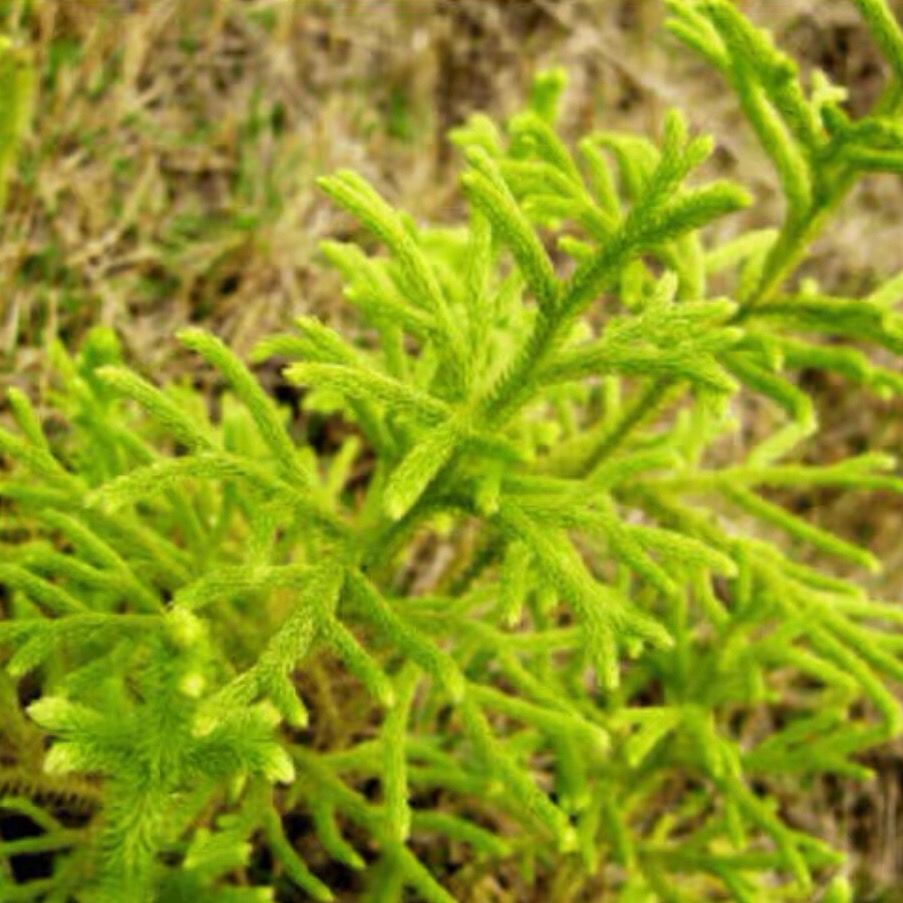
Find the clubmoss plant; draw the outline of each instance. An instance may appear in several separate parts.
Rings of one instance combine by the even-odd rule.
[[[156,386],[123,365],[114,335],[97,329],[76,356],[53,346],[57,378],[43,418],[20,391],[8,396],[17,431],[0,431],[2,538],[0,805],[35,824],[34,836],[0,842],[0,899],[105,901],[294,899],[292,885],[321,901],[339,892],[299,854],[292,825],[306,815],[323,857],[359,873],[352,897],[377,901],[480,899],[480,874],[562,872],[603,899],[626,901],[773,900],[850,899],[839,855],[788,819],[781,802],[825,774],[866,778],[857,754],[900,733],[903,714],[889,682],[903,679],[900,607],[868,597],[857,576],[880,565],[861,545],[811,524],[778,503],[773,490],[903,491],[894,460],[873,452],[826,464],[802,464],[799,454],[818,426],[813,403],[794,378],[802,368],[836,371],[858,391],[903,395],[903,375],[868,352],[903,353],[902,276],[859,298],[837,297],[791,277],[826,220],[863,172],[903,170],[903,35],[882,0],[856,0],[890,66],[891,80],[873,113],[854,121],[844,110],[844,92],[816,72],[804,86],[793,63],[726,0],[673,0],[671,30],[724,74],[776,168],[787,206],[781,224],[711,247],[704,227],[752,202],[742,186],[693,177],[714,146],[672,110],[658,140],[596,131],[569,149],[554,130],[562,73],[538,76],[528,108],[501,130],[479,115],[452,134],[467,162],[460,182],[471,213],[464,227],[421,228],[350,171],[323,178],[321,187],[375,239],[374,248],[329,241],[322,250],[370,329],[354,342],[309,316],[260,344],[253,360],[279,359],[311,418],[292,417],[220,340],[194,328],[178,336],[225,385],[214,401],[185,385]],[[350,425],[340,445],[318,456],[303,426],[322,411]],[[341,706],[342,742],[311,742],[331,706]],[[752,396],[768,411],[762,435],[740,438]],[[467,848],[466,883],[429,851]],[[22,858],[42,854],[47,876],[20,881]],[[343,674],[358,690],[338,703],[327,688]]]

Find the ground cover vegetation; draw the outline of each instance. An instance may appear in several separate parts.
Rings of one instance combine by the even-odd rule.
[[[903,278],[893,276],[855,298],[825,291],[814,278],[794,279],[813,242],[863,175],[903,170],[903,33],[881,0],[854,3],[890,70],[887,85],[868,112],[850,115],[844,89],[817,72],[802,80],[794,62],[728,0],[673,0],[669,28],[723,77],[774,167],[784,200],[781,220],[716,243],[709,227],[755,200],[738,182],[699,176],[715,145],[671,109],[655,137],[594,129],[570,146],[555,131],[565,72],[550,69],[536,76],[527,106],[501,128],[480,114],[453,130],[468,216],[462,225],[421,226],[350,169],[320,178],[320,189],[362,225],[367,238],[321,244],[364,328],[340,333],[312,315],[260,340],[245,360],[207,329],[182,328],[176,338],[213,377],[157,383],[125,365],[116,333],[96,326],[75,349],[58,340],[43,349],[51,369],[41,413],[21,388],[7,395],[14,428],[0,432],[2,513],[3,807],[37,827],[30,837],[1,841],[4,898],[101,901],[271,899],[504,899],[505,874],[546,882],[546,899],[678,900],[853,899],[842,856],[787,815],[781,800],[829,777],[867,779],[860,755],[901,732],[899,607],[862,589],[881,562],[860,543],[820,527],[781,503],[780,492],[821,489],[886,497],[903,490],[896,460],[870,449],[825,463],[805,460],[819,421],[798,373],[835,373],[861,396],[902,394]],[[28,61],[6,51],[13,109],[4,132],[11,161],[30,93]],[[341,423],[339,439],[324,452],[312,435],[320,422]],[[275,362],[283,381],[270,393],[249,367]],[[37,855],[48,874],[21,881],[22,860]]]

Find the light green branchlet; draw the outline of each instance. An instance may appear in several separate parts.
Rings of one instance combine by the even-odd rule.
[[[787,204],[782,223],[712,248],[705,226],[753,202],[743,187],[694,175],[713,147],[672,110],[657,141],[598,131],[569,149],[554,130],[562,74],[537,77],[529,106],[503,132],[479,115],[452,134],[467,163],[460,181],[470,214],[462,227],[420,228],[351,171],[322,178],[320,187],[379,243],[374,253],[333,241],[322,249],[368,328],[354,341],[305,316],[294,331],[261,341],[253,361],[276,358],[313,417],[325,412],[348,423],[349,438],[318,457],[293,419],[221,341],[197,329],[178,336],[221,380],[212,417],[205,397],[183,386],[158,387],[123,366],[114,337],[98,329],[74,358],[56,346],[53,431],[20,392],[8,398],[17,429],[0,431],[0,585],[3,589],[0,802],[40,826],[30,841],[0,841],[0,899],[113,901],[278,899],[293,884],[318,901],[333,898],[328,883],[296,849],[284,815],[306,814],[325,857],[359,873],[360,899],[450,901],[467,892],[423,853],[435,844],[469,849],[470,878],[500,868],[565,868],[615,901],[790,900],[852,898],[839,855],[786,820],[780,800],[825,774],[865,778],[857,754],[899,733],[903,715],[892,686],[903,678],[902,608],[867,597],[857,578],[881,564],[860,544],[810,523],[777,502],[774,489],[903,492],[894,460],[873,452],[825,465],[801,464],[804,442],[817,430],[816,408],[794,378],[802,368],[837,372],[857,391],[903,395],[901,371],[873,360],[903,354],[903,279],[894,277],[864,298],[844,298],[791,278],[812,240],[862,172],[903,170],[903,36],[882,0],[855,2],[891,68],[889,86],[869,117],[851,120],[839,90],[817,74],[804,86],[793,63],[726,0],[672,0],[672,31],[722,72],[774,164]],[[52,876],[16,886],[10,864],[25,848],[53,853]],[[736,438],[755,396],[771,429],[750,444]],[[344,721],[340,743],[309,742],[335,716]],[[58,818],[60,800],[88,816],[73,829]],[[321,689],[337,679],[358,689],[350,702]],[[253,850],[267,847],[273,874],[250,868]]]

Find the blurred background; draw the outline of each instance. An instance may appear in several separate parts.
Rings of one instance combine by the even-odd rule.
[[[665,32],[662,0],[0,0],[0,31],[32,51],[38,74],[35,117],[14,173],[0,230],[0,387],[16,382],[37,395],[48,377],[47,343],[55,335],[74,348],[88,327],[101,323],[117,330],[132,364],[157,378],[200,378],[170,336],[186,322],[204,324],[243,352],[262,334],[285,326],[294,314],[310,311],[353,330],[335,278],[318,260],[317,243],[325,237],[348,237],[356,226],[316,191],[315,177],[340,166],[353,166],[419,221],[453,222],[461,216],[456,153],[446,140],[446,131],[479,109],[501,121],[520,107],[534,72],[549,65],[563,65],[571,76],[562,114],[562,131],[569,139],[598,127],[655,133],[668,106],[681,106],[696,129],[714,134],[718,145],[713,165],[752,188],[758,202],[746,215],[758,224],[772,223],[780,211],[776,180],[740,115],[735,100],[715,74]],[[878,778],[869,786],[828,782],[803,804],[785,801],[794,818],[856,855],[864,886],[881,891],[874,899],[903,900],[902,746],[872,755]],[[882,63],[850,0],[746,0],[740,5],[808,70],[818,68],[849,89],[852,111],[866,110],[883,81]],[[858,187],[803,268],[830,292],[858,294],[903,267],[903,193],[899,177],[873,177]],[[845,385],[813,373],[803,377],[818,399],[825,431],[810,453],[822,462],[867,447],[900,453],[903,448],[900,403],[864,402]],[[903,601],[903,504],[888,497],[879,505],[822,491],[786,500],[816,521],[867,544],[889,563],[872,590]]]

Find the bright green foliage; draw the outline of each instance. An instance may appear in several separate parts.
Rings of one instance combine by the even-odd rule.
[[[0,116],[0,207],[5,202],[7,181],[22,139],[28,128],[32,113],[35,74],[29,52],[12,45],[8,38],[0,36],[0,90],[3,100]]]
[[[868,598],[856,580],[880,563],[852,538],[832,535],[779,504],[773,490],[903,491],[893,459],[871,453],[821,466],[801,463],[802,442],[818,427],[813,404],[794,379],[801,368],[829,370],[882,395],[903,393],[901,372],[872,362],[870,348],[903,353],[902,278],[892,279],[865,298],[842,298],[788,279],[827,217],[862,171],[903,171],[903,37],[881,0],[857,3],[894,75],[874,114],[854,122],[843,109],[843,93],[818,75],[804,87],[793,64],[726,0],[674,0],[672,30],[725,74],[776,168],[787,202],[781,225],[711,248],[704,226],[752,202],[741,186],[694,175],[713,147],[671,111],[657,141],[599,131],[568,149],[553,128],[562,75],[540,75],[529,106],[501,132],[479,115],[452,135],[468,162],[461,180],[471,213],[466,227],[425,229],[396,211],[355,173],[339,172],[320,184],[379,244],[374,254],[334,241],[322,249],[371,332],[355,343],[312,318],[261,343],[254,360],[278,357],[308,410],[340,416],[355,434],[318,458],[299,426],[218,339],[191,329],[179,337],[223,382],[211,416],[204,397],[183,386],[156,387],[122,366],[114,337],[97,330],[76,358],[57,348],[52,432],[20,392],[8,400],[19,430],[0,432],[3,584],[2,802],[40,825],[29,849],[57,852],[52,877],[19,886],[0,874],[0,898],[102,901],[277,899],[293,884],[318,901],[332,894],[294,847],[283,816],[306,813],[327,857],[362,874],[363,899],[451,901],[453,881],[420,856],[430,843],[468,847],[476,869],[566,867],[616,901],[811,899],[816,886],[836,900],[851,898],[838,855],[785,820],[779,800],[823,774],[865,777],[856,754],[900,732],[903,713],[888,682],[902,680],[900,608]],[[340,718],[355,719],[332,749],[310,743],[301,729],[333,718],[317,684],[343,673],[361,688]],[[771,429],[751,443],[737,436],[756,395]],[[82,827],[68,828],[52,815],[60,796],[91,814]],[[274,863],[266,887],[250,856],[264,845]],[[35,699],[22,711],[16,694],[26,683]],[[24,847],[0,843],[6,866]]]

